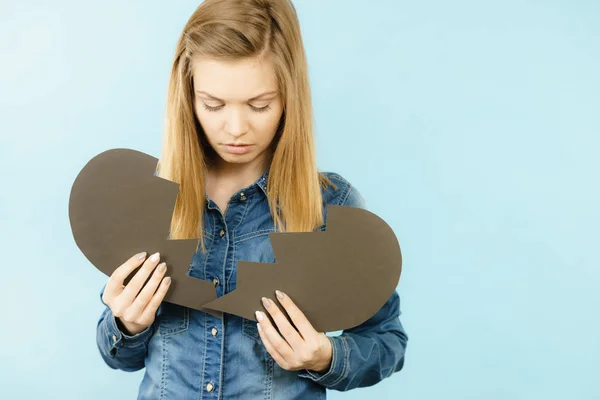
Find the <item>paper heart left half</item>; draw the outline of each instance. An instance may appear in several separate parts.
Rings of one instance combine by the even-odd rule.
[[[173,280],[164,300],[170,302],[206,312],[221,318],[222,312],[204,308],[203,305],[217,298],[214,284],[188,275],[190,264],[199,243],[198,239],[168,240],[170,225],[179,189],[177,183],[155,176],[158,159],[142,152],[129,149],[111,149],[99,154],[90,160],[79,173],[72,186],[69,201],[69,217],[73,236],[78,247],[92,264],[107,276],[111,276],[114,270],[135,254],[145,251],[149,254],[160,252],[161,260],[167,263],[167,274]],[[124,282],[125,286],[140,268],[137,267]]]

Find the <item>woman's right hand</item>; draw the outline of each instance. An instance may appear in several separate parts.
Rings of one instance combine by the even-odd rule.
[[[166,269],[166,263],[162,263],[156,269],[160,256],[158,252],[144,262],[145,252],[134,256],[116,269],[109,278],[102,297],[103,302],[111,309],[120,328],[125,334],[132,336],[144,330],[154,322],[156,312],[168,290],[171,280],[170,276],[163,279]],[[123,284],[125,280],[143,261],[143,265],[125,287]],[[140,292],[141,287],[153,271],[152,277]]]

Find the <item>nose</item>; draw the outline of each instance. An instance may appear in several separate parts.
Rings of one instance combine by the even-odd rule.
[[[227,117],[225,125],[225,131],[232,136],[237,137],[243,135],[248,129],[246,117],[241,109],[237,107],[232,107]]]

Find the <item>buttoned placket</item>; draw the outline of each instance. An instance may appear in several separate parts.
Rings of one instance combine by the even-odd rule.
[[[222,367],[221,363],[222,359],[221,351],[222,347],[220,340],[224,339],[218,335],[219,328],[223,323],[223,319],[207,314],[205,321],[205,326],[207,346],[205,357],[205,366],[203,380],[203,399],[211,399],[219,397],[218,385]],[[222,227],[219,231],[219,242],[215,243],[218,249],[218,257],[222,257],[221,252],[229,246],[229,239],[227,233],[227,226],[224,216],[217,206],[212,204],[209,200],[209,210],[218,213],[219,217],[216,219],[220,221]],[[211,272],[216,275],[206,277],[211,280],[216,290],[218,296],[223,295],[223,284],[216,270]],[[214,354],[207,354],[210,352]]]
[[[219,240],[216,245],[220,248],[217,252],[218,257],[228,257],[230,241],[226,218],[229,213],[236,212],[238,206],[249,198],[242,190],[236,197],[232,198],[225,213],[220,212],[218,206],[211,205],[209,200],[209,209],[211,209],[219,214],[219,220],[222,226],[219,232]],[[220,353],[223,344],[219,341],[225,340],[223,336],[218,334],[220,331],[219,326],[223,327],[223,320],[217,317],[206,315],[206,333],[210,332],[210,336],[206,339],[209,344],[207,347],[207,352],[211,351],[215,353],[210,355],[205,354],[205,358],[218,359],[220,364],[222,357]],[[204,394],[203,398],[216,398],[221,390],[217,390],[217,382],[219,378],[220,371],[223,366],[219,364],[219,369],[215,370],[216,365],[213,363],[208,364],[204,372]],[[224,282],[216,274],[217,272],[213,270],[212,282],[215,287],[218,297],[222,296],[225,292]]]

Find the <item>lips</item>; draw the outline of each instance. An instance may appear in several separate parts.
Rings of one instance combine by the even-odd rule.
[[[225,144],[224,146],[227,151],[231,154],[245,154],[249,152],[252,147],[252,145],[248,145],[244,144],[243,145],[237,144]]]

